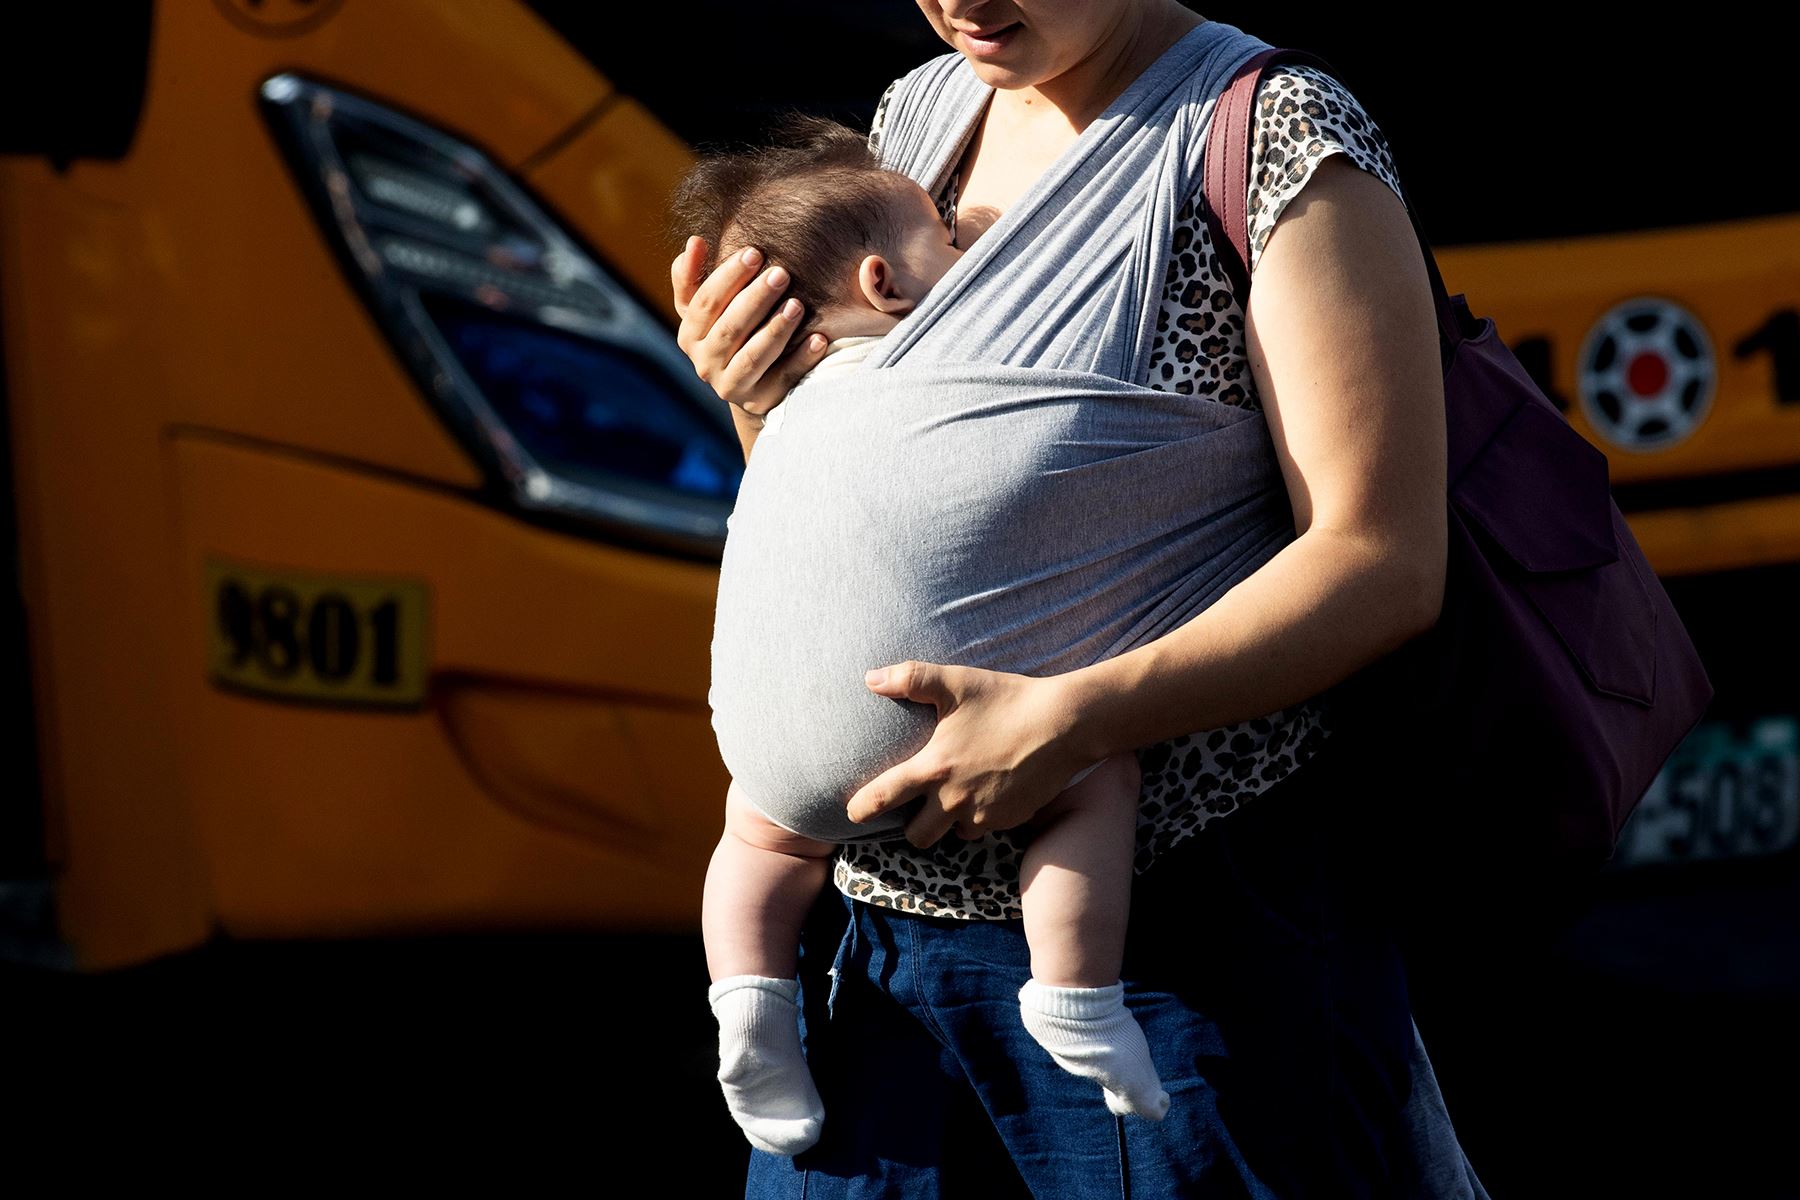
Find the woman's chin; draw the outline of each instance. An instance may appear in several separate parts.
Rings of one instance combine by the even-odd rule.
[[[1003,64],[964,55],[980,82],[988,86],[1002,90],[1016,90],[1034,85],[1041,80],[1039,74],[1031,70],[1029,63],[1013,64]]]

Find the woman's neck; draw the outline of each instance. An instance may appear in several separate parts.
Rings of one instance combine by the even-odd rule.
[[[1014,120],[1050,119],[1046,110],[1054,110],[1078,133],[1100,115],[1127,87],[1177,41],[1208,19],[1172,1],[1127,7],[1119,25],[1086,57],[1059,75],[1029,87],[996,92],[992,102],[1009,109]]]

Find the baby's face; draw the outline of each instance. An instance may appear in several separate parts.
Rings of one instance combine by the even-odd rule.
[[[903,179],[900,186],[909,194],[911,216],[904,221],[900,238],[891,262],[897,276],[896,283],[901,294],[916,302],[939,281],[962,256],[964,251],[953,245],[953,233],[939,216],[935,204],[925,189],[909,179]]]

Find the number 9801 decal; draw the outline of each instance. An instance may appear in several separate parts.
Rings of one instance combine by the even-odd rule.
[[[206,564],[206,593],[210,610],[208,646],[209,674],[214,681],[235,688],[313,702],[411,707],[421,704],[425,693],[427,588],[417,581],[302,573],[208,560]]]

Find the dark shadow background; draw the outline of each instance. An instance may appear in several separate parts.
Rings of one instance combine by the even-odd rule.
[[[1387,10],[1356,7],[1207,4],[1184,0],[1188,7],[1281,46],[1306,49],[1328,60],[1388,138],[1404,183],[1433,244],[1525,240],[1692,223],[1793,211],[1792,137],[1776,131],[1789,109],[1792,72],[1755,49],[1788,44],[1780,24],[1691,15],[1675,19],[1603,6],[1510,6],[1502,10],[1439,10],[1428,19],[1407,13],[1405,37],[1396,36],[1397,18]],[[621,54],[614,11],[579,0],[530,0],[531,6],[583,48],[597,66],[693,144],[755,141],[779,109],[800,108],[866,127],[886,83],[930,57],[948,51],[912,0],[761,0],[752,6],[725,0],[692,0],[679,6],[678,69],[663,52]]]

